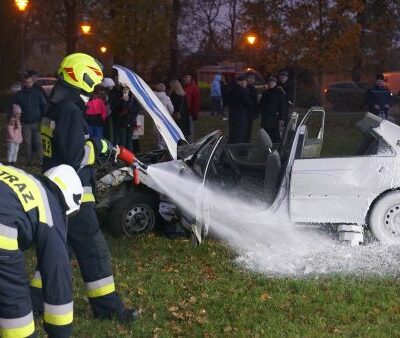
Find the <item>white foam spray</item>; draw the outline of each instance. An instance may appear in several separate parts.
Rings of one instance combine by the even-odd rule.
[[[288,221],[288,215],[270,213],[263,202],[258,202],[240,195],[239,192],[226,192],[214,190],[207,192],[207,200],[211,208],[210,233],[218,238],[225,241],[237,250],[238,254],[236,262],[253,271],[264,273],[271,276],[289,276],[293,277],[316,276],[338,273],[356,275],[400,275],[400,247],[394,246],[385,246],[376,242],[358,247],[352,247],[342,244],[325,234],[319,232],[300,229]],[[155,184],[153,188],[164,194],[168,195],[183,211],[194,217],[196,209],[195,195],[199,193],[200,182],[167,167],[167,166],[149,166],[148,173]]]

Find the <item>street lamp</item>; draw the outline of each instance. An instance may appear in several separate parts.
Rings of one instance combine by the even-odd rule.
[[[14,1],[19,10],[19,11],[23,12],[25,11],[28,4],[29,0],[16,0]]]
[[[254,68],[255,68],[256,58],[256,43],[258,38],[256,34],[252,33],[248,33],[245,37],[247,43],[250,47],[248,48],[250,49],[249,52],[251,67]]]
[[[82,23],[80,27],[83,34],[89,34],[91,30],[92,26],[91,28],[90,24],[86,23],[83,24]]]
[[[254,45],[257,39],[257,36],[253,34],[248,34],[246,37],[247,42],[251,45]]]
[[[105,46],[101,46],[100,49],[101,53],[103,53],[103,54],[107,52],[107,47]]]

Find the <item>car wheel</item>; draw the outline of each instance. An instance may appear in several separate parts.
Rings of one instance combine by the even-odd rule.
[[[400,244],[400,191],[392,191],[382,196],[374,205],[370,215],[369,224],[373,235],[381,242],[389,244]]]
[[[159,220],[158,213],[158,198],[155,194],[139,192],[133,192],[128,197],[121,198],[114,203],[110,215],[110,227],[114,236],[119,237],[124,235],[128,237],[131,237],[138,234],[151,232]]]

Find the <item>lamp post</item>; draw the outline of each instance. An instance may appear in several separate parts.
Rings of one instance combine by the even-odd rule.
[[[252,68],[255,68],[255,64],[256,54],[255,45],[258,39],[256,35],[253,33],[248,33],[246,36],[246,41],[252,50],[250,52],[250,59],[252,64]]]
[[[101,53],[105,54],[107,51],[107,47],[105,46],[101,46],[100,49]]]
[[[20,34],[20,57],[21,77],[22,77],[24,71],[25,65],[25,59],[24,61],[25,56],[24,49],[25,45],[24,43],[25,17],[27,8],[29,1],[30,0],[15,0],[14,2],[18,9],[21,13]]]

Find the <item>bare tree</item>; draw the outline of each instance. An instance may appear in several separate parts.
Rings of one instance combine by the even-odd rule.
[[[208,49],[219,50],[219,45],[217,37],[218,33],[217,28],[219,22],[218,18],[220,13],[221,7],[223,4],[223,0],[194,0],[190,2],[191,6],[186,7],[192,11],[193,21],[194,26],[193,29],[198,29],[202,31],[203,35],[203,47]]]
[[[239,17],[238,19],[240,9],[243,2],[242,0],[226,0],[226,2],[225,2],[228,7],[229,31],[230,30],[229,34],[230,40],[230,49],[231,53],[233,53],[235,49],[236,45],[236,41],[238,25]]]
[[[72,53],[76,50],[76,46],[79,39],[79,24],[86,16],[90,18],[92,12],[94,12],[97,8],[102,6],[103,0],[98,1],[94,0],[38,0],[32,3],[33,9],[34,21],[39,22],[41,30],[46,33],[47,36],[55,36],[60,37],[66,42],[66,53],[68,54]]]

